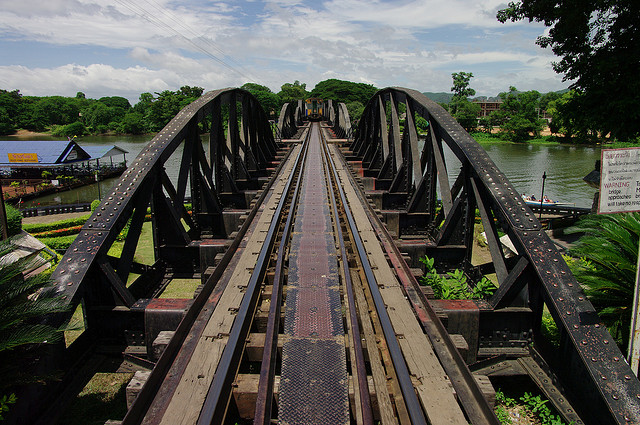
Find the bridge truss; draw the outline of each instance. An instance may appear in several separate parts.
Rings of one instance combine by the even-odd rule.
[[[495,272],[500,287],[487,303],[476,303],[480,323],[477,332],[478,355],[515,355],[518,347],[527,348],[532,342],[535,349],[541,351],[574,400],[579,403],[582,415],[598,423],[630,423],[640,421],[640,383],[633,375],[624,358],[553,243],[545,233],[535,216],[509,181],[498,169],[487,154],[443,108],[417,91],[401,88],[388,88],[378,92],[367,104],[350,148],[352,160],[362,176],[363,183],[381,210],[400,238],[412,239],[422,235],[427,243],[411,252],[435,258],[440,272],[457,267],[474,277]],[[491,254],[491,261],[485,264],[472,265],[475,210],[479,211]],[[541,319],[545,309],[550,312],[560,332],[559,346],[552,346],[541,333]],[[500,233],[508,235],[516,251],[516,256],[508,256],[499,240]],[[418,137],[416,122],[420,117],[428,123],[426,137]],[[453,313],[461,308],[459,303],[435,302]]]
[[[580,400],[580,416],[592,418],[593,423],[640,423],[640,384],[555,247],[521,197],[478,144],[462,128],[444,109],[417,91],[401,88],[389,88],[380,91],[368,102],[357,129],[353,134],[345,105],[327,101],[324,110],[337,138],[345,139],[346,154],[372,202],[398,240],[399,248],[412,254],[415,268],[417,256],[426,255],[435,259],[440,272],[459,267],[476,282],[481,275],[496,273],[500,287],[487,302],[432,302],[447,312],[449,332],[463,333],[469,342],[469,364],[478,360],[523,355],[531,345],[544,356],[574,401]],[[153,311],[178,309],[172,320],[186,328],[213,289],[205,284],[195,300],[174,307],[157,299],[172,278],[199,275],[206,284],[214,258],[239,241],[236,233],[268,186],[269,178],[288,151],[275,137],[263,110],[248,92],[238,89],[225,89],[209,92],[182,110],[140,153],[112,192],[93,213],[53,275],[57,292],[71,308],[83,306],[86,330],[70,347],[57,346],[51,356],[51,364],[68,372],[60,387],[71,384],[75,375],[68,367],[98,343],[150,345],[147,324],[154,321]],[[294,139],[303,118],[301,102],[284,105],[279,118],[277,135],[282,139]],[[484,265],[472,263],[475,211],[479,211],[492,259]],[[150,264],[140,263],[135,256],[143,223],[151,215],[155,260]],[[549,310],[561,334],[559,346],[550,345],[540,331],[543,310]],[[509,258],[498,239],[501,233],[508,235],[517,253]],[[169,160],[180,163],[177,176],[169,176],[165,168]],[[110,250],[125,230],[127,235],[120,254]],[[416,120],[427,123],[425,137],[418,134]],[[408,287],[409,295],[423,299],[424,293]],[[44,424],[55,409],[51,408],[39,416]],[[419,316],[427,329],[431,316]],[[50,406],[59,396],[48,393]],[[209,133],[209,143],[203,143],[202,133]],[[67,316],[54,318],[60,324]]]

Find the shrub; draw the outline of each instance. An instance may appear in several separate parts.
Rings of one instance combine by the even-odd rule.
[[[80,217],[49,223],[33,223],[25,224],[23,227],[24,230],[30,233],[38,233],[71,227],[82,225],[88,220],[89,216],[88,214]]]
[[[98,199],[96,199],[91,202],[91,206],[90,208],[92,212],[100,205],[101,201]]]
[[[426,274],[419,278],[421,284],[431,286],[437,299],[450,299],[454,300],[463,299],[478,299],[490,297],[496,289],[495,285],[488,279],[484,277],[472,287],[467,283],[467,278],[463,271],[456,269],[455,271],[446,273],[448,277],[441,276],[436,270],[434,266],[434,259],[425,257],[419,259],[426,267]]]
[[[78,235],[67,235],[69,236],[39,238],[40,241],[54,250],[59,251],[64,251],[69,248],[69,247],[73,242]]]
[[[7,232],[10,237],[17,234],[21,232],[22,226],[22,217],[21,212],[12,206],[5,203],[5,208],[7,220]]]
[[[57,136],[65,136],[69,137],[76,136],[81,136],[86,134],[87,130],[83,123],[79,121],[66,125],[62,126],[55,126],[52,129],[52,135]]]
[[[77,235],[80,231],[82,229],[82,225],[47,231],[33,234],[36,238],[55,237],[73,235]]]

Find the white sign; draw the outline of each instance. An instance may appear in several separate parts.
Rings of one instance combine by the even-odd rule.
[[[626,148],[622,149],[603,149],[601,157],[600,195],[598,213],[608,213],[640,211],[640,148]]]

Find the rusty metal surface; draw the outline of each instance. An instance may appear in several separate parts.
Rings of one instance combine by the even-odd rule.
[[[418,91],[402,88],[387,88],[378,92],[367,105],[351,147],[356,159],[362,160],[365,175],[384,175],[405,185],[395,186],[400,190],[393,195],[403,195],[409,212],[425,212],[423,225],[433,236],[438,248],[456,245],[463,247],[465,252],[453,266],[470,272],[473,241],[473,221],[475,208],[480,206],[486,215],[485,225],[493,232],[501,230],[508,235],[516,249],[517,260],[527,260],[526,276],[520,278],[521,268],[513,267],[518,261],[506,261],[500,250],[492,250],[492,262],[508,266],[500,272],[500,283],[524,279],[528,285],[528,305],[534,312],[530,325],[537,337],[541,339],[539,318],[545,306],[551,313],[562,335],[559,349],[549,352],[553,366],[588,423],[640,423],[640,383],[625,362],[624,357],[600,320],[564,261],[532,212],[507,178],[496,166],[482,147],[441,107]],[[391,106],[391,122],[386,121],[385,106],[403,102],[407,109],[429,121],[428,142],[419,153],[419,141],[411,132],[399,142],[396,138],[397,126],[394,112],[398,110],[396,105]],[[451,186],[447,180],[447,164],[437,160],[445,144],[461,163],[459,176]],[[436,214],[437,183],[443,199],[450,197],[452,202]],[[397,146],[403,147],[401,159],[393,157],[398,151]],[[515,299],[517,294],[503,294],[505,300]],[[519,291],[521,285],[515,284],[511,292]]]
[[[358,229],[350,209],[343,189],[339,186],[339,193],[348,225],[351,230],[356,252],[360,259],[366,279],[383,332],[396,373],[407,410],[413,424],[426,424],[427,420],[413,386],[406,362],[404,358],[382,297],[370,263],[369,264],[367,253],[357,229]],[[334,161],[330,155],[328,158],[332,165],[332,172],[335,181],[339,181]]]
[[[325,179],[320,148],[319,131],[316,123],[311,130],[308,154],[303,173],[302,189],[290,249],[287,295],[285,310],[285,333],[288,337],[283,346],[278,418],[281,424],[345,424],[349,423],[348,384],[336,251],[328,199],[327,184]]]
[[[345,295],[348,306],[350,326],[350,340],[353,348],[352,371],[352,375],[355,375],[358,389],[360,410],[363,425],[373,425],[373,414],[363,349],[357,308],[347,253],[345,237],[343,233],[341,225],[335,226],[336,234],[336,238],[339,244],[340,256],[340,261],[342,268],[342,274],[344,281]],[[324,136],[322,136],[323,144],[323,152],[325,171],[329,182],[331,207],[336,221],[340,221],[341,217],[336,199],[336,190],[339,184],[336,180],[330,169],[331,164]]]
[[[294,191],[292,195],[289,209],[277,253],[276,263],[274,272],[272,293],[265,335],[265,341],[260,372],[255,408],[254,424],[270,425],[272,417],[273,396],[277,357],[277,343],[281,314],[285,267],[287,248],[293,226],[293,221],[296,209],[292,206],[297,204],[301,187],[302,173],[298,172]],[[308,144],[307,142],[302,149],[303,163],[306,159]]]

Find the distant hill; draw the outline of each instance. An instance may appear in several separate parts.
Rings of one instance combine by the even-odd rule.
[[[448,104],[451,100],[453,96],[453,94],[452,93],[442,92],[437,93],[431,92],[424,92],[422,93],[430,99],[438,103],[446,103]]]

